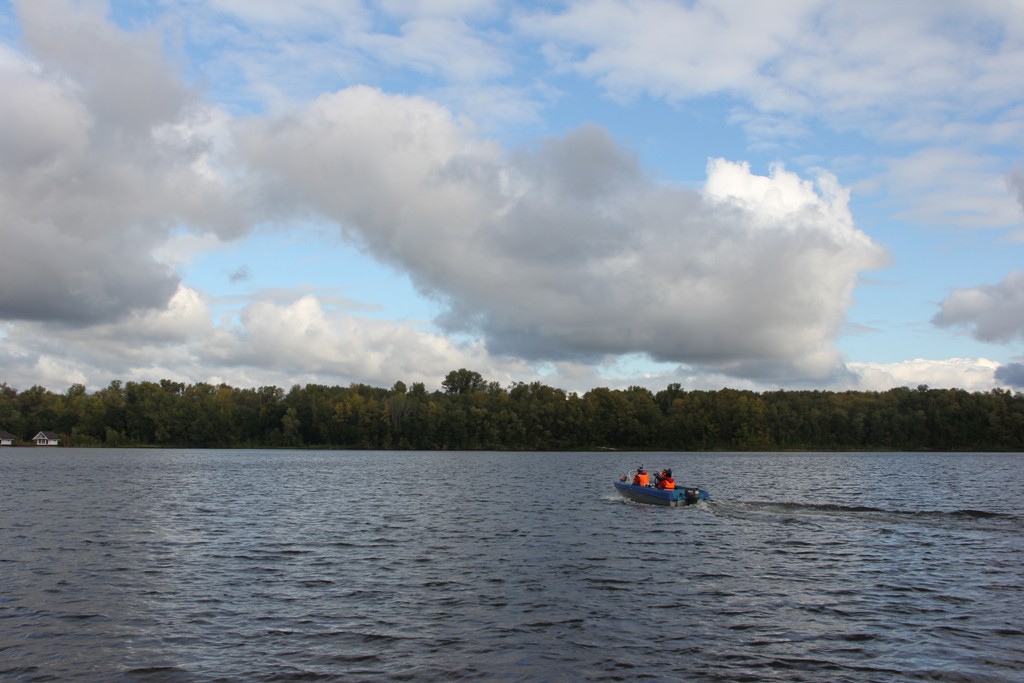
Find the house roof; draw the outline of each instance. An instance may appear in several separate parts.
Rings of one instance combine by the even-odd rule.
[[[5,431],[0,430],[0,439],[7,440],[14,440],[18,438],[15,435]]]
[[[59,436],[56,432],[50,431],[41,431],[32,439],[37,439],[41,436],[49,440],[55,440],[59,438]]]

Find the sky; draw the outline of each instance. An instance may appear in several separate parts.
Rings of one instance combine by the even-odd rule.
[[[501,2],[482,0],[0,0],[0,381],[13,388],[100,389],[115,380],[225,383],[237,387],[417,383],[435,390],[449,371],[464,367],[504,386],[533,381],[581,393],[595,387],[777,390],[882,391],[899,386],[1017,391],[1024,387],[1024,2],[1020,0],[711,1],[625,0]]]

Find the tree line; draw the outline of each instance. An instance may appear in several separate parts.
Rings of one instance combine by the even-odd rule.
[[[1024,451],[1024,395],[999,389],[988,392],[902,387],[882,392],[694,390],[671,384],[657,393],[636,385],[624,390],[597,387],[581,395],[535,382],[501,386],[468,369],[449,372],[438,391],[428,392],[420,382],[409,387],[399,380],[389,390],[356,383],[346,387],[309,384],[285,391],[277,387],[243,388],[202,383],[113,381],[106,388],[90,393],[79,383],[61,394],[36,386],[20,392],[0,382],[0,428],[26,441],[41,430],[58,432],[66,446],[152,446],[198,448],[314,448],[452,450],[582,450],[609,449],[694,451],[713,450],[877,450]]]

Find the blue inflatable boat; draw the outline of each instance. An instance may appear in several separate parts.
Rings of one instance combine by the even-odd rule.
[[[674,489],[660,489],[653,484],[643,485],[637,485],[632,483],[636,470],[632,470],[625,476],[614,482],[614,486],[624,498],[640,503],[677,507],[695,504],[701,501],[709,500],[709,495],[707,491],[698,487],[678,486]],[[656,478],[652,477],[652,481]]]

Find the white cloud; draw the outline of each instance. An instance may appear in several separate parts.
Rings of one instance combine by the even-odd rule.
[[[801,20],[817,2],[794,2],[772,6],[740,2],[692,3],[684,4],[662,1],[640,3],[603,0],[570,3],[564,12],[525,16],[521,21],[522,30],[548,41],[547,51],[561,66],[597,80],[616,98],[624,99],[647,93],[673,101],[730,91],[754,95],[770,82],[760,73],[762,66],[779,57],[802,29]]]
[[[1024,270],[1017,270],[1009,274],[1001,283],[956,290],[940,303],[940,311],[932,320],[939,327],[965,327],[970,329],[972,336],[981,341],[992,342],[1008,342],[1018,338],[1024,338]]]
[[[489,368],[495,367],[478,346],[459,347],[441,335],[421,330],[409,323],[387,322],[328,313],[317,298],[307,295],[285,306],[266,302],[252,304],[243,311],[239,327],[220,338],[210,352],[211,361],[275,370],[301,376],[346,377],[389,386],[397,377],[408,381],[433,381],[456,367],[463,367],[467,362]]]
[[[0,338],[0,363],[4,368],[4,382],[20,390],[37,384],[58,392],[77,382],[95,390],[113,379],[143,381],[163,378],[187,382],[222,382],[241,387],[272,385],[283,387],[310,382],[339,385],[355,382],[388,387],[396,381],[423,382],[430,390],[438,388],[441,380],[452,368],[469,367],[506,386],[513,381],[536,381],[581,393],[598,386],[621,388],[638,384],[656,391],[675,381],[691,389],[715,389],[723,386],[760,391],[775,389],[780,385],[770,379],[761,382],[684,366],[639,373],[621,366],[621,362],[532,364],[522,360],[491,356],[480,342],[455,344],[448,338],[407,323],[394,323],[331,312],[315,297],[305,296],[283,303],[256,303],[245,308],[237,322],[211,326],[205,303],[196,292],[182,288],[167,312],[141,314],[127,321],[88,328],[70,329],[38,322],[10,326]],[[937,360],[921,359],[892,363],[849,363],[849,373],[827,385],[836,390],[882,391],[898,386],[966,389],[985,392],[996,386],[1013,385],[1012,368],[984,358]]]
[[[906,156],[884,160],[887,168],[881,180],[892,201],[905,205],[908,197],[913,198],[913,203],[898,214],[918,223],[931,226],[943,225],[966,228],[992,228],[1021,224],[1021,210],[1008,191],[1003,159],[993,155],[981,154],[965,149],[941,148],[921,149]]]
[[[193,382],[225,382],[238,386],[274,385],[283,387],[306,382],[346,385],[353,382],[389,387],[398,379],[438,388],[443,377],[452,369],[470,366],[491,379],[505,383],[534,374],[524,361],[491,357],[479,343],[457,344],[443,336],[408,323],[382,321],[330,312],[315,296],[304,296],[283,304],[260,302],[244,307],[237,321],[227,320],[217,327],[210,323],[210,312],[198,293],[182,287],[166,312],[139,314],[126,321],[75,329],[43,323],[25,323],[9,327],[0,340],[0,364],[4,369],[3,381],[21,389],[37,384],[62,392],[71,382],[80,382],[94,389],[112,379],[152,381],[161,378]]]
[[[282,3],[275,0],[209,0],[205,4],[215,11],[233,17],[244,22],[276,31],[285,32],[308,30],[325,31],[332,27],[351,25],[361,26],[369,23],[369,15],[360,0],[294,0]]]
[[[31,368],[31,384],[14,385],[18,388],[27,388],[31,386],[40,386],[48,388],[54,387],[59,391],[67,388],[74,384],[86,385],[88,381],[86,376],[76,364],[60,357],[50,356],[39,356]]]
[[[402,24],[399,35],[380,33],[364,35],[359,38],[359,44],[382,63],[414,69],[429,74],[440,74],[448,81],[476,83],[505,75],[510,72],[501,47],[502,39],[477,33],[460,20],[436,17],[415,18]]]
[[[502,21],[509,8],[497,3],[474,0],[447,0],[443,2],[422,2],[418,0],[393,0],[382,2],[299,0],[287,3],[242,0],[203,0],[185,5],[168,5],[166,23],[183,27],[185,41],[217,56],[205,63],[200,79],[215,82],[224,107],[278,110],[343,86],[417,73],[420,93],[442,93],[457,100],[465,113],[478,114],[497,109],[490,105],[479,109],[479,91],[502,93],[512,113],[499,120],[521,122],[519,111],[536,109],[536,95],[522,83],[505,83],[517,59],[516,48]]]
[[[493,16],[500,11],[502,3],[492,0],[379,0],[379,4],[383,11],[390,15],[404,18],[441,16],[446,17],[481,17]]]
[[[970,391],[987,392],[996,387],[1003,386],[1004,382],[997,380],[995,374],[1000,364],[985,358],[953,358],[949,359],[916,359],[892,363],[850,363],[849,367],[859,378],[853,389],[865,391],[882,391],[901,386],[913,388],[923,385],[933,388],[958,388]]]
[[[712,161],[706,192],[673,188],[646,177],[633,155],[597,126],[547,141],[536,150],[507,154],[459,126],[448,111],[424,99],[392,96],[361,86],[321,97],[309,107],[267,123],[253,121],[240,140],[240,150],[267,181],[267,195],[316,208],[359,239],[373,255],[410,273],[416,285],[449,303],[444,322],[450,329],[483,333],[490,351],[540,360],[592,359],[611,354],[646,353],[657,359],[696,363],[742,375],[824,377],[835,371],[840,361],[831,341],[842,322],[859,271],[883,265],[883,252],[852,224],[846,191],[825,173],[815,186],[778,166],[769,177],[756,177],[743,165]]]
[[[675,104],[705,95],[730,97],[733,118],[757,140],[797,141],[821,124],[892,144],[877,183],[908,204],[907,219],[980,227],[1019,224],[1024,185],[1002,148],[1022,139],[1019,68],[1024,51],[1024,13],[1018,5],[938,3],[827,3],[811,0],[761,8],[746,2],[572,2],[548,14],[478,0],[357,2],[213,0],[162,6],[168,14],[156,22],[204,54],[191,78],[209,85],[224,110],[207,105],[162,53],[164,34],[122,31],[105,19],[105,3],[39,0],[16,3],[24,55],[0,45],[0,199],[5,253],[17,255],[0,270],[0,320],[8,321],[0,345],[5,380],[20,386],[65,377],[220,379],[236,383],[435,381],[453,367],[472,367],[497,380],[539,376],[600,384],[617,357],[633,356],[678,365],[674,377],[752,387],[807,382],[835,386],[854,381],[834,346],[860,272],[884,265],[886,256],[852,221],[848,191],[827,171],[805,179],[777,164],[763,177],[743,163],[712,159],[703,189],[687,189],[650,177],[631,150],[594,125],[511,151],[478,133],[509,122],[535,121],[551,82],[522,82],[522,36],[543,39],[556,67],[599,81],[619,101],[652,95]],[[181,284],[177,266],[264,221],[269,227],[314,213],[327,218],[374,257],[401,270],[446,308],[440,324],[475,341],[461,344],[415,325],[341,315],[323,297],[295,295],[254,303],[217,325],[203,294]],[[936,324],[969,327],[978,339],[1008,341],[1022,335],[1021,276],[1013,274],[999,285],[955,291],[944,303]],[[983,385],[983,360],[857,366],[866,382],[942,385],[942,379],[905,380],[915,373]],[[369,87],[343,87],[364,77],[402,81],[411,71],[432,76],[416,86],[434,98],[393,96]],[[260,104],[247,120],[228,116],[255,102]],[[472,123],[465,112],[487,112],[487,120]]]
[[[210,252],[222,246],[224,242],[215,235],[210,233],[199,234],[178,232],[171,235],[161,244],[154,249],[153,256],[158,262],[174,267],[190,263],[198,256],[204,253]]]
[[[687,2],[602,0],[569,3],[562,9],[527,14],[518,24],[523,32],[545,42],[544,51],[554,67],[596,81],[612,99],[632,103],[646,96],[685,106],[706,97],[730,98],[730,122],[742,125],[755,149],[800,148],[814,131],[844,133],[868,150],[879,144],[888,160],[885,182],[892,182],[891,200],[906,208],[901,215],[916,222],[964,227],[1005,227],[1021,220],[1002,184],[1007,156],[1024,141],[1020,72],[1024,59],[1024,6],[1019,3],[906,1],[895,3],[809,0],[781,3],[752,3],[741,0]],[[861,166],[859,176],[874,171]]]
[[[97,4],[76,5],[60,0],[42,0],[18,5],[24,40],[33,50],[34,60],[7,55],[0,60],[0,98],[4,110],[18,113],[0,118],[0,205],[4,206],[3,226],[4,248],[10,259],[0,271],[0,319],[88,321],[112,320],[136,310],[164,307],[178,288],[178,276],[151,255],[180,224],[235,236],[245,222],[244,204],[231,201],[228,185],[210,173],[208,141],[185,133],[202,117],[193,96],[162,57],[160,44],[154,35],[123,33],[106,22]]]
[[[131,379],[136,377],[135,368],[175,368],[159,377],[178,377],[189,372],[190,357],[188,346],[206,338],[210,332],[209,312],[197,292],[180,287],[165,310],[138,311],[118,321],[90,326],[68,326],[62,323],[22,322],[8,326],[6,335],[0,338],[0,366],[4,371],[4,381],[21,388],[38,384],[59,392],[75,381],[95,388],[112,379]],[[206,381],[201,375],[195,381]]]
[[[839,127],[868,125],[883,132],[891,123],[908,119],[926,123],[957,120],[958,111],[993,112],[1018,101],[1019,65],[1024,54],[1024,9],[1012,3],[903,2],[899,3],[844,3],[815,0],[756,5],[742,0],[682,3],[662,1],[636,3],[625,0],[599,0],[595,2],[570,2],[564,10],[528,15],[521,20],[522,30],[548,42],[547,51],[563,67],[599,81],[614,98],[631,98],[643,93],[672,101],[712,94],[736,94],[770,117],[781,111],[798,116],[821,117]]]

